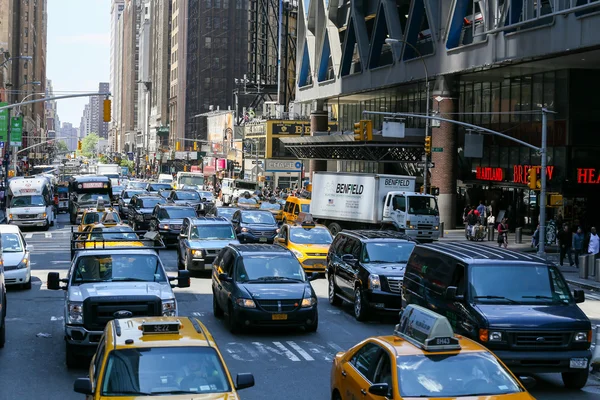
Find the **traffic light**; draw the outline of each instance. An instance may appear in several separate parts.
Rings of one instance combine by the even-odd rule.
[[[193,150],[196,151],[197,151],[197,142],[193,142]]]
[[[105,99],[103,103],[103,121],[106,122],[111,122],[111,100],[109,99]]]
[[[363,141],[364,139],[363,125],[363,121],[361,121],[359,122],[354,124],[354,137],[355,141]]]
[[[77,144],[77,150],[80,151],[82,150],[82,142],[80,139]]]
[[[180,151],[180,142],[176,142],[176,146],[175,147],[176,151]]]
[[[531,167],[528,172],[528,185],[529,189],[534,190],[538,189],[537,188],[537,171],[536,167]]]
[[[431,154],[431,136],[426,136],[425,139],[424,147],[425,151],[426,154],[429,155]]]
[[[363,135],[362,134],[363,140],[372,141],[373,137],[373,124],[371,120],[363,120],[359,122],[363,125],[361,127]]]

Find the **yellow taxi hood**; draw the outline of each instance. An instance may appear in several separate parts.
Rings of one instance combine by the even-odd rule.
[[[325,252],[329,251],[330,244],[299,244],[291,242],[290,243],[289,247],[292,248],[299,250],[321,250]]]
[[[461,396],[459,400],[534,400],[536,399],[526,392],[522,392],[518,393],[511,394],[491,395],[485,395],[477,396],[479,395],[471,396]],[[455,397],[447,398],[443,397],[429,397],[430,400],[451,400],[458,399]],[[402,397],[402,400],[422,400],[425,398],[419,397]]]
[[[85,243],[85,249],[92,249],[96,248],[99,249],[111,247],[144,247],[144,243],[136,241],[127,242],[123,241],[114,242],[108,241],[103,242],[101,241],[90,241]]]
[[[171,400],[239,400],[239,397],[237,395],[229,393],[222,393],[202,394],[190,393],[188,394],[174,395],[170,395],[166,394],[162,396],[130,396],[101,397],[102,400],[145,400],[159,398],[157,399],[163,398]]]

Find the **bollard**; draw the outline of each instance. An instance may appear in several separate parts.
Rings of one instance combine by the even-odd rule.
[[[493,241],[494,239],[495,232],[494,225],[492,224],[488,224],[488,241]]]
[[[595,280],[596,282],[600,282],[600,260],[596,260],[595,271]]]
[[[590,255],[582,255],[580,256],[579,257],[579,278],[583,279],[587,279],[588,275],[588,260],[590,257]]]
[[[522,243],[522,228],[519,227],[515,229],[515,243],[520,244]]]
[[[444,222],[440,222],[440,223],[439,227],[440,233],[439,237],[442,238],[444,237]]]
[[[596,255],[592,254],[589,254],[588,257],[587,261],[587,265],[586,278],[591,278],[596,275],[595,274]]]

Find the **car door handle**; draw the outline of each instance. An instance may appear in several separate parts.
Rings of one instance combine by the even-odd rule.
[[[367,393],[366,389],[361,389],[361,393],[365,396],[367,395]]]

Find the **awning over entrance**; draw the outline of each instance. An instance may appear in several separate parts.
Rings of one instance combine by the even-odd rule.
[[[291,153],[299,159],[342,160],[356,160],[389,163],[420,163],[424,154],[424,148],[422,142],[400,142],[396,139],[391,140],[381,137],[375,137],[373,141],[355,141],[352,134],[338,134],[336,135],[310,136],[283,138],[279,139]]]

